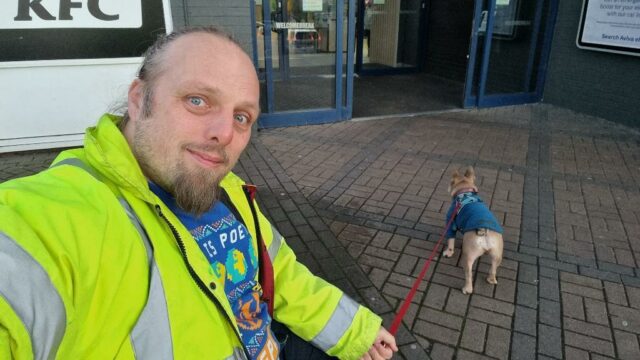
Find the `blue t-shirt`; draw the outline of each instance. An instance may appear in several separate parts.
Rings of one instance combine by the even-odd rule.
[[[171,210],[180,220],[190,232],[210,264],[210,272],[219,279],[224,278],[224,287],[227,298],[235,316],[243,342],[252,359],[278,359],[279,346],[270,328],[271,317],[268,312],[267,304],[260,301],[261,288],[256,280],[259,269],[256,254],[251,235],[245,227],[222,202],[217,201],[210,210],[198,218],[178,208],[173,197],[154,183],[150,183],[150,188]]]

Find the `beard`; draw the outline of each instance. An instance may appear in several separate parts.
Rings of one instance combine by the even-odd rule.
[[[161,143],[156,134],[149,130],[153,125],[146,119],[141,119],[135,128],[132,150],[145,176],[171,194],[174,198],[178,207],[188,213],[198,217],[208,211],[219,198],[220,190],[219,184],[230,168],[228,155],[222,146],[215,145],[202,145],[184,144],[178,147],[179,151],[175,157],[166,152],[168,144]],[[211,153],[215,153],[223,159],[224,170],[219,171],[189,166],[180,160],[180,154],[187,151],[186,148]]]
[[[170,173],[171,183],[167,185],[166,190],[170,192],[174,197],[178,206],[183,210],[198,217],[208,211],[219,198],[220,192],[220,182],[227,172],[218,172],[199,168],[188,170],[183,163],[178,163]],[[223,150],[216,150],[224,159],[225,166],[228,163],[228,158]]]

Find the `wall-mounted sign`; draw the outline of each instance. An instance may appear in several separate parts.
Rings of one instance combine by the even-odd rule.
[[[96,0],[82,1],[60,0],[43,0],[39,1],[27,0],[5,0],[0,7],[0,29],[32,29],[55,28],[139,28],[142,24],[141,0],[118,0],[102,1]]]
[[[584,0],[580,25],[576,42],[579,48],[593,50],[627,54],[640,56],[640,0]]]
[[[43,60],[90,59],[139,57],[158,35],[165,33],[165,15],[162,0],[0,0],[0,62]]]
[[[321,12],[323,9],[323,0],[303,0],[302,3],[302,10],[305,12]]]
[[[379,4],[381,5],[385,4],[385,0],[373,0],[373,4]]]

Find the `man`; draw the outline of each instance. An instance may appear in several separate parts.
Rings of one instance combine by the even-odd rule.
[[[251,59],[227,36],[212,28],[196,28],[172,34],[159,40],[148,51],[138,77],[131,84],[128,95],[128,110],[123,118],[105,114],[96,126],[87,130],[83,148],[62,152],[46,172],[0,184],[0,358],[117,359],[269,359],[317,355],[300,355],[298,337],[333,356],[341,358],[388,359],[397,350],[394,337],[381,327],[380,318],[301,266],[279,232],[264,218],[254,200],[254,189],[230,172],[250,139],[251,127],[259,115],[259,85]]]

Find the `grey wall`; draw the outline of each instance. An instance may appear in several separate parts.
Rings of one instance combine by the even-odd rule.
[[[171,4],[172,14],[175,29],[179,29],[186,26],[191,26],[214,25],[232,34],[241,44],[246,52],[251,55],[252,53],[252,31],[255,31],[255,25],[251,23],[250,8],[250,0],[170,0]]]
[[[559,10],[554,32],[543,101],[549,103],[640,128],[640,57],[591,51],[578,49],[575,44],[579,23],[582,1],[564,1],[558,1]]]

